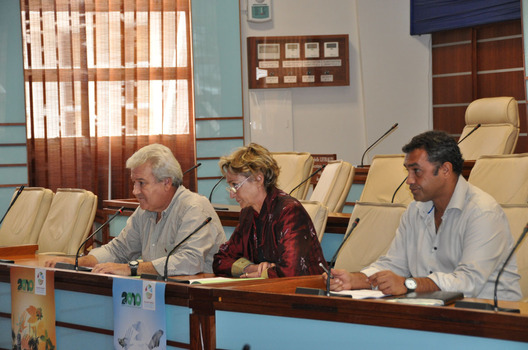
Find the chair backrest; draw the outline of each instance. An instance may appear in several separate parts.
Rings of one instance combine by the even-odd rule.
[[[517,143],[520,128],[518,106],[517,101],[512,97],[492,97],[486,98],[478,99],[470,103],[466,110],[465,117],[465,126],[460,137],[460,141],[479,124],[482,124],[476,131],[458,144],[465,160],[474,160],[483,155],[512,154]]]
[[[289,193],[312,173],[314,160],[310,153],[304,152],[272,152],[272,155],[279,165],[280,171],[277,184],[278,188],[288,193]],[[292,196],[298,199],[305,199],[309,189],[310,181],[308,180],[291,193]]]
[[[0,246],[12,246],[26,244],[37,244],[39,233],[49,210],[53,197],[53,193],[51,190],[39,187],[25,187],[7,214],[0,228]],[[12,199],[16,196],[17,189]]]
[[[354,167],[350,163],[340,160],[338,160],[329,162],[323,170],[319,179],[309,199],[312,201],[317,201],[328,207],[329,212],[341,212],[351,187],[355,171]]]
[[[393,154],[391,155],[377,155],[373,157],[367,176],[363,190],[359,200],[361,202],[388,203],[396,203],[408,204],[414,199],[407,184],[403,183],[408,175],[404,165],[405,154]],[[394,195],[394,202],[392,200]]]
[[[97,207],[97,196],[91,192],[83,189],[57,189],[56,193],[54,197],[47,217],[43,225],[38,239],[39,253],[54,253],[75,254],[80,245],[92,229]]]
[[[308,213],[316,230],[319,242],[321,242],[326,226],[329,211],[327,207],[319,202],[314,201],[300,200],[301,203]]]
[[[406,209],[406,205],[402,204],[384,203],[369,203],[357,202],[352,213],[347,231],[350,229],[351,225],[356,218],[360,219],[359,223],[344,244],[336,260],[336,268],[341,268],[350,271],[358,271],[376,261],[378,257],[386,253],[394,237],[402,215]]]
[[[528,152],[521,154],[502,155],[486,156],[482,156],[477,159],[469,175],[468,182],[478,187],[491,195],[501,204],[523,204],[528,202]]]
[[[503,204],[502,206],[510,224],[510,229],[516,243],[524,228],[528,222],[528,204],[517,205],[515,204]],[[528,237],[525,237],[524,241],[520,245],[516,251],[516,260],[517,258],[518,271],[521,277],[520,281],[521,289],[523,296],[523,301],[528,301]]]

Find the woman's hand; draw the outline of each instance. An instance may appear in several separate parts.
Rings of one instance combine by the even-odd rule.
[[[259,264],[252,264],[247,266],[244,270],[244,273],[239,277],[246,278],[254,278],[261,277],[263,272],[267,270],[269,268],[276,266],[275,263],[265,262],[263,262]]]

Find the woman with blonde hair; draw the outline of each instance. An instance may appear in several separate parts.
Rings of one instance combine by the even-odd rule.
[[[239,223],[229,240],[221,246],[214,259],[213,270],[218,275],[241,277],[283,277],[305,275],[314,275],[323,273],[320,263],[327,266],[312,222],[307,212],[299,201],[277,188],[277,179],[279,172],[278,164],[267,149],[257,144],[252,143],[246,147],[241,147],[229,156],[221,158],[219,165],[227,181],[230,196],[236,200],[242,208]]]

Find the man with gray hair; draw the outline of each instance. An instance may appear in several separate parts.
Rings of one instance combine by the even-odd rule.
[[[180,242],[203,223],[210,216],[212,220],[181,245],[168,260],[168,275],[190,275],[202,272],[211,273],[213,257],[220,245],[227,240],[219,219],[210,202],[204,197],[185,188],[182,184],[182,173],[180,165],[168,147],[158,144],[153,144],[141,148],[127,160],[126,167],[131,170],[131,179],[133,183],[133,193],[139,202],[139,206],[129,218],[125,227],[118,236],[106,245],[94,249],[86,256],[79,258],[79,265],[93,267],[92,272],[122,275],[158,274],[163,275],[167,254]],[[45,262],[47,267],[54,267],[58,261],[71,263],[71,259],[58,257]],[[141,263],[136,260],[142,258]]]

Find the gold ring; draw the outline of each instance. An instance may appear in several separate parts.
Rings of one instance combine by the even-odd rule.
[[[246,277],[248,277],[248,273],[246,271],[245,276]]]

